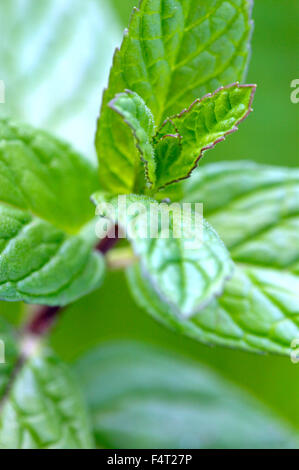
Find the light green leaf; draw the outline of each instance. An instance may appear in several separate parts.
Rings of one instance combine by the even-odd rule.
[[[107,448],[169,448],[173,449],[216,448],[271,448],[298,447],[298,438],[294,432],[278,420],[262,405],[243,391],[226,382],[221,378],[202,365],[162,350],[137,343],[120,342],[102,345],[79,360],[75,367],[89,405],[97,446]]]
[[[141,159],[144,162],[146,178],[151,185],[155,184],[156,169],[154,149],[152,144],[152,140],[155,134],[155,126],[154,119],[151,112],[139,95],[126,89],[126,92],[117,95],[109,104],[112,109],[121,115],[126,123],[132,130]]]
[[[151,110],[158,127],[168,116],[176,114],[189,105],[196,99],[224,85],[243,80],[249,54],[249,42],[251,31],[251,1],[246,0],[176,0],[141,0],[139,8],[134,10],[128,30],[125,34],[121,47],[115,54],[109,80],[109,85],[104,95],[101,114],[98,125],[96,140],[96,146],[100,164],[101,183],[105,189],[118,193],[129,193],[134,191],[136,162],[139,158],[130,131],[107,105],[116,94],[129,89],[139,94]]]
[[[98,286],[103,276],[103,261],[101,256],[92,252],[95,235],[92,219],[94,210],[88,198],[97,186],[97,173],[95,168],[68,146],[53,138],[44,132],[34,130],[28,126],[19,126],[7,120],[0,120],[0,300],[24,300],[31,303],[39,303],[53,305],[62,305],[69,303],[87,293]]]
[[[5,83],[5,103],[0,105],[0,113],[48,130],[71,142],[77,148],[92,157],[94,152],[93,144],[100,97],[108,77],[113,50],[121,39],[121,27],[107,0],[23,0],[0,0],[0,28],[1,32],[0,59],[1,80]]]
[[[1,401],[9,383],[11,376],[18,359],[18,348],[15,336],[13,330],[7,322],[4,319],[0,317],[0,410],[1,408]]]
[[[0,448],[9,449],[65,449],[92,448],[93,442],[90,433],[88,421],[82,399],[70,370],[63,363],[50,353],[44,353],[40,352],[24,364],[18,371],[11,388],[2,405],[0,416]]]
[[[164,204],[160,205],[154,200],[143,196],[131,195],[113,199],[108,203],[102,202],[102,194],[98,193],[93,196],[94,203],[98,204],[97,213],[111,220],[125,230],[127,237],[131,242],[136,255],[140,257],[143,273],[160,297],[170,304],[178,316],[187,317],[197,312],[210,302],[213,297],[221,293],[225,283],[232,273],[233,265],[226,249],[216,233],[202,218],[200,213],[192,206],[187,210],[178,204],[171,206]]]
[[[299,339],[299,172],[297,168],[292,169],[259,165],[248,162],[226,163],[205,166],[202,172],[196,174],[193,180],[185,184],[185,200],[205,200],[205,214],[210,222],[216,227],[230,250],[232,256],[257,290],[261,293],[267,302],[268,308],[260,309],[258,317],[251,324],[268,322],[268,312],[272,311],[277,317],[276,327],[270,332],[282,343],[290,347],[293,340]]]
[[[223,141],[227,135],[237,130],[239,123],[247,117],[250,112],[255,90],[255,85],[244,85],[234,84],[219,89],[214,93],[194,102],[191,106],[180,114],[167,119],[158,132],[156,153],[157,165],[157,179],[156,188],[159,189],[164,186],[188,177],[197,165],[205,150],[212,148],[219,142]]]
[[[297,279],[293,277],[286,278],[283,286],[271,270],[248,273],[236,268],[233,278],[227,282],[223,293],[218,299],[214,299],[206,308],[189,319],[179,319],[176,312],[167,304],[161,300],[141,272],[140,267],[136,265],[128,270],[128,277],[130,288],[137,303],[157,319],[172,329],[208,345],[215,345],[241,349],[252,352],[269,352],[290,356],[292,340],[299,338],[298,301],[296,306],[296,301],[299,284]]]
[[[185,183],[184,190],[184,201],[204,202],[204,214],[218,231],[236,261],[253,267],[257,266],[295,272],[299,259],[299,170],[295,168],[285,168],[259,165],[254,163],[242,161],[238,162],[227,162],[205,166],[200,171],[195,173],[193,178]]]
[[[210,222],[215,226],[229,248],[233,259],[238,266],[232,279],[227,282],[222,296],[189,321],[178,321],[177,314],[167,305],[158,299],[150,285],[139,273],[138,267],[131,270],[129,274],[131,287],[138,302],[158,319],[179,331],[205,343],[234,347],[257,352],[272,352],[290,355],[293,341],[299,339],[299,240],[298,221],[299,199],[299,170],[265,166],[244,162],[212,164],[204,167],[185,183],[185,201],[204,201],[204,212]]]

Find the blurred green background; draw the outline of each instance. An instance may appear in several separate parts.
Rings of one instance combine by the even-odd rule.
[[[299,364],[294,366],[288,358],[258,356],[220,348],[210,348],[173,333],[157,323],[135,305],[128,291],[124,275],[119,272],[111,272],[101,289],[66,309],[51,336],[52,345],[62,358],[72,362],[91,347],[110,339],[134,338],[162,346],[209,365],[272,408],[283,419],[299,429]],[[298,166],[298,117],[299,105],[292,104],[290,100],[290,84],[293,79],[299,78],[298,61],[298,32],[299,4],[298,0],[256,0],[253,12],[255,23],[252,44],[252,56],[247,81],[259,84],[254,105],[254,112],[242,126],[241,130],[225,142],[220,144],[213,152],[206,154],[204,162],[213,162],[217,160],[248,159],[263,163],[293,166]],[[100,61],[101,47],[112,54],[113,45],[118,43],[123,29],[128,22],[132,7],[138,1],[128,0],[104,0],[114,18],[113,29],[106,28],[98,54]],[[18,306],[7,306],[1,303],[0,307],[9,319],[13,317]],[[99,103],[101,97],[97,88],[90,90],[92,102]],[[102,72],[106,80],[109,67],[105,62]]]

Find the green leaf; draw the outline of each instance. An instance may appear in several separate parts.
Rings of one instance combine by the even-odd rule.
[[[0,78],[5,84],[6,98],[5,103],[0,105],[0,113],[48,130],[66,139],[82,152],[93,156],[94,149],[93,143],[100,96],[107,80],[112,56],[114,48],[121,39],[121,27],[107,0],[49,0],[36,1],[0,0],[0,28],[2,35],[0,46]]]
[[[50,353],[38,353],[21,367],[3,404],[0,416],[0,449],[65,449],[92,448],[93,442],[90,433],[88,421],[82,399],[70,370],[63,363]]]
[[[285,168],[259,165],[254,163],[241,161],[239,162],[227,162],[205,166],[200,171],[195,173],[193,178],[185,183],[184,190],[184,200],[188,202],[193,201],[204,201],[204,214],[218,231],[236,261],[254,267],[272,268],[296,272],[299,258],[299,170],[295,168]]]
[[[0,300],[24,300],[31,303],[39,303],[53,305],[63,305],[69,303],[87,293],[98,286],[103,276],[103,261],[101,256],[91,252],[95,240],[94,226],[92,221],[93,211],[89,198],[97,186],[97,173],[95,168],[67,145],[53,138],[44,132],[34,130],[28,126],[20,126],[2,118],[0,122]]]
[[[176,313],[156,296],[150,285],[140,274],[138,266],[129,272],[130,284],[134,295],[138,302],[158,319],[180,332],[206,343],[234,347],[257,352],[272,352],[289,355],[293,341],[299,338],[299,218],[299,174],[297,169],[288,169],[258,165],[253,163],[237,162],[210,165],[204,167],[185,183],[185,201],[203,201],[205,214],[209,221],[214,225],[229,248],[233,259],[238,266],[232,279],[226,283],[223,295],[219,299],[215,300],[203,311],[188,321],[179,321]]]
[[[18,348],[13,330],[9,325],[4,319],[0,317],[0,411],[1,409],[1,400],[6,390],[10,380],[13,371],[16,365],[18,358]]]
[[[111,220],[125,230],[127,238],[131,241],[135,253],[140,259],[143,272],[159,296],[169,303],[179,316],[187,317],[197,312],[210,302],[213,297],[220,294],[227,279],[232,273],[233,266],[227,251],[217,234],[202,218],[200,213],[191,205],[188,211],[178,204],[171,206],[164,204],[159,206],[157,202],[144,196],[131,195],[113,199],[108,203],[102,202],[102,193],[96,193],[93,197],[94,202],[98,205],[97,210],[98,214]]]
[[[152,143],[152,139],[155,134],[155,126],[154,119],[151,112],[139,95],[126,89],[126,92],[117,95],[109,104],[111,108],[122,116],[125,122],[132,130],[141,159],[144,162],[146,178],[151,185],[155,184],[156,169],[154,149]]]
[[[177,0],[141,0],[139,8],[134,10],[128,30],[125,34],[120,50],[116,50],[110,75],[108,88],[104,94],[101,113],[97,128],[96,145],[100,166],[101,183],[105,189],[117,193],[129,193],[134,191],[136,162],[139,158],[130,131],[107,105],[115,95],[129,89],[139,94],[151,110],[158,127],[168,116],[177,114],[196,99],[224,85],[243,80],[249,54],[249,42],[251,31],[251,1],[247,0]]]
[[[137,343],[107,343],[86,354],[76,365],[76,370],[89,405],[97,445],[102,448],[194,448],[271,448],[298,447],[298,439],[294,432],[281,423],[262,405],[242,390],[225,381],[205,367],[178,355]]]
[[[227,135],[237,130],[237,126],[250,114],[255,89],[255,85],[244,85],[234,84],[227,87],[222,87],[214,93],[194,102],[189,108],[180,114],[167,119],[159,130],[157,138],[157,181],[156,188],[159,189],[172,183],[188,177],[197,165],[205,150],[212,148],[219,142],[223,141]]]
[[[236,269],[233,278],[226,283],[223,294],[219,298],[214,300],[203,310],[189,319],[179,319],[177,314],[170,305],[161,300],[141,272],[140,267],[137,265],[130,268],[127,273],[130,287],[134,297],[138,304],[166,326],[178,332],[208,345],[215,345],[241,349],[252,352],[269,352],[290,356],[292,340],[299,338],[298,306],[298,279],[289,276],[282,285],[273,272],[257,272],[249,274],[240,269]]]

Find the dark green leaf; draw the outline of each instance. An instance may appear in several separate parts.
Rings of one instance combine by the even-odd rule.
[[[96,238],[92,221],[93,211],[89,198],[97,186],[97,173],[95,168],[68,146],[53,138],[44,132],[34,130],[28,126],[20,126],[2,118],[0,122],[0,296],[1,300],[24,300],[31,303],[39,303],[53,305],[63,305],[71,302],[98,286],[103,276],[103,261],[100,255],[92,253],[92,248]]]

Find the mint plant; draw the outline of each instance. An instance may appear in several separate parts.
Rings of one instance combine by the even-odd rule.
[[[30,313],[18,333],[1,318],[0,333],[6,347],[6,364],[0,364],[0,448],[63,448],[112,447],[116,436],[121,435],[122,447],[138,445],[138,431],[121,428],[123,420],[131,423],[141,405],[146,431],[143,445],[162,447],[197,446],[203,439],[205,447],[238,445],[238,433],[229,441],[221,430],[205,434],[202,418],[204,399],[200,395],[194,407],[196,433],[192,442],[181,440],[175,434],[156,436],[150,425],[151,408],[144,398],[145,394],[156,397],[161,407],[167,407],[161,397],[171,395],[171,380],[177,391],[176,402],[186,404],[194,387],[201,387],[208,396],[212,392],[214,379],[204,372],[199,380],[194,363],[176,362],[174,375],[183,379],[174,380],[160,353],[135,345],[133,354],[123,345],[88,355],[76,367],[91,414],[88,419],[83,398],[67,365],[57,358],[47,343],[48,332],[63,308],[100,287],[107,269],[120,266],[125,269],[131,293],[138,304],[164,325],[206,344],[232,347],[252,352],[289,355],[292,341],[299,336],[298,304],[299,281],[299,170],[260,165],[245,161],[201,164],[202,156],[208,157],[208,151],[235,131],[251,111],[256,85],[243,84],[250,53],[252,1],[246,0],[215,1],[169,0],[142,0],[134,10],[120,49],[116,50],[97,125],[95,144],[99,164],[98,168],[66,144],[50,134],[16,122],[10,116],[0,119],[0,299],[4,301],[22,301],[30,305]],[[211,412],[222,407],[231,410],[232,427],[240,414],[248,417],[250,426],[242,428],[248,442],[261,422],[269,429],[278,426],[262,409],[254,413],[255,403],[227,390],[225,384],[217,383],[217,393],[211,402]],[[142,236],[152,208],[161,203],[169,218],[167,238],[160,220],[156,237]],[[271,442],[258,436],[252,444],[279,445],[290,440],[286,430],[278,430]],[[136,382],[130,386],[125,373],[111,388],[112,379],[122,367],[119,356]],[[100,215],[110,229],[100,240],[97,229]],[[122,411],[122,398],[132,387],[129,409]],[[189,202],[192,208],[178,223],[175,216]],[[204,219],[199,219],[194,204],[203,203]],[[190,243],[192,226],[203,236]],[[119,196],[124,197],[125,205],[119,206]],[[140,368],[145,368],[142,377],[137,379]],[[128,239],[120,241],[122,231]]]

